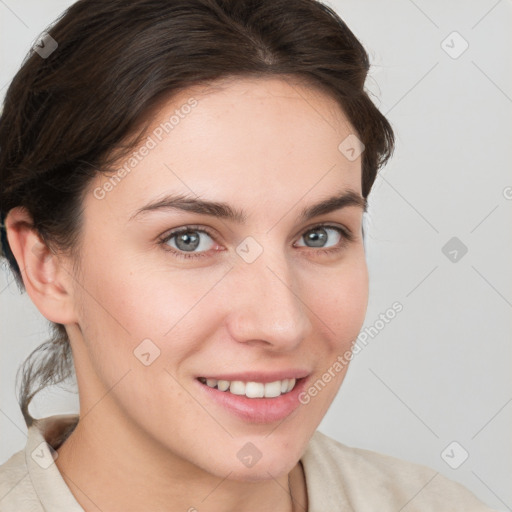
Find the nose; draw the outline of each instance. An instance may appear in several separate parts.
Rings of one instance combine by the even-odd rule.
[[[230,334],[236,341],[260,346],[268,350],[279,351],[291,351],[297,348],[301,342],[309,336],[313,327],[310,319],[311,311],[306,297],[301,295],[296,275],[287,263],[283,263],[284,257],[271,257],[266,250],[255,262],[249,264],[243,263],[235,268],[231,277],[234,290],[231,296],[232,306],[227,325]]]

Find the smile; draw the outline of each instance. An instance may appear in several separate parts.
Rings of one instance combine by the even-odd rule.
[[[279,380],[272,382],[263,383],[257,382],[245,382],[238,380],[231,381],[214,379],[215,378],[198,377],[199,381],[211,388],[236,395],[243,395],[249,398],[275,398],[290,392],[294,389],[296,382],[295,378]]]
[[[199,396],[230,414],[236,416],[246,422],[257,423],[270,423],[283,420],[301,406],[299,396],[303,391],[312,377],[311,370],[304,368],[289,368],[271,371],[264,371],[252,369],[247,369],[227,374],[221,374],[206,376],[196,376],[194,380],[198,388]]]

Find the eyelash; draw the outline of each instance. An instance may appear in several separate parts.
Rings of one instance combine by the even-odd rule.
[[[214,240],[214,234],[204,227],[192,225],[189,225],[170,232],[158,239],[158,243],[163,246],[166,251],[173,253],[173,255],[179,258],[186,259],[205,257],[209,256],[209,251],[205,251],[196,253],[189,253],[178,251],[166,245],[169,240],[178,235],[191,231],[195,231],[207,234],[209,236]],[[354,240],[354,237],[348,229],[326,223],[322,224],[322,223],[306,229],[301,236],[322,227],[333,229],[338,232],[339,232],[342,237],[340,244],[335,248],[325,249],[320,248],[315,251],[316,253],[325,254],[333,254],[343,249],[346,245]]]

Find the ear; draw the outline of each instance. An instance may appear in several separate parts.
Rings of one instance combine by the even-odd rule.
[[[15,207],[9,211],[5,220],[5,224],[9,245],[20,269],[25,288],[31,299],[43,316],[55,323],[66,324],[75,323],[77,319],[74,310],[72,276],[66,266],[64,257],[51,252],[34,228],[31,216],[24,207]]]

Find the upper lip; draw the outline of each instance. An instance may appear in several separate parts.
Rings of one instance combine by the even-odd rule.
[[[231,381],[256,382],[263,383],[268,383],[292,378],[299,379],[308,376],[311,372],[301,369],[289,369],[277,371],[269,372],[250,371],[227,374],[218,374],[214,375],[210,374],[199,375],[198,377],[202,377],[212,379]]]

